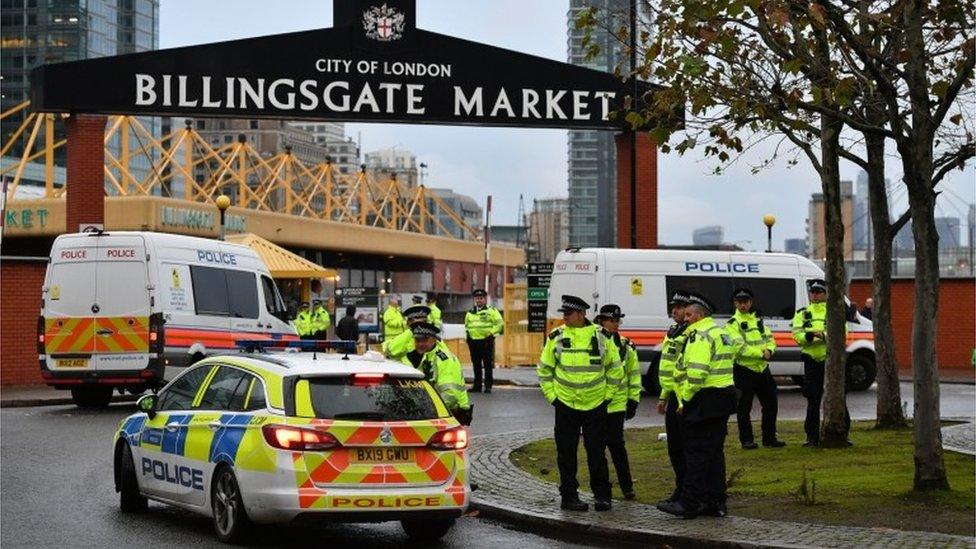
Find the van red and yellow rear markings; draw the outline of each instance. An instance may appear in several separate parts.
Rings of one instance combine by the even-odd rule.
[[[66,317],[45,319],[45,350],[48,354],[111,353],[148,352],[149,342],[149,318],[144,316],[124,316],[120,317]]]
[[[45,319],[45,351],[50,354],[92,353],[94,349],[94,319],[90,317],[61,317],[63,318]]]

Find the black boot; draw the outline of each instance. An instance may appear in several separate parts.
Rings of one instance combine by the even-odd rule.
[[[699,509],[692,509],[677,501],[670,502],[666,502],[658,505],[657,507],[660,511],[687,519],[693,519],[697,517],[699,513]]]
[[[563,496],[560,507],[564,510],[577,511],[587,511],[589,505],[579,499],[578,495],[575,496]]]

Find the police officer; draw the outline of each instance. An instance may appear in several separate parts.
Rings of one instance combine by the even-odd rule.
[[[636,416],[641,392],[641,376],[636,349],[631,341],[619,333],[620,322],[625,316],[618,305],[608,304],[601,307],[595,321],[608,333],[622,360],[622,368],[619,373],[624,376],[621,387],[615,394],[607,410],[607,447],[610,453],[618,479],[618,483],[626,500],[634,499],[635,495],[624,438],[624,422]]]
[[[502,332],[504,323],[500,312],[492,306],[487,304],[487,292],[482,289],[475,289],[472,294],[474,301],[474,307],[467,312],[464,321],[468,345],[474,371],[474,377],[473,392],[481,392],[484,386],[484,393],[491,393],[493,381],[494,353],[494,338]]]
[[[684,370],[679,368],[681,354],[685,341],[685,308],[688,302],[688,293],[682,290],[675,290],[669,300],[670,314],[675,323],[670,327],[662,344],[658,375],[661,390],[657,408],[658,413],[665,415],[665,426],[669,458],[675,474],[675,489],[672,494],[660,503],[680,500],[685,471],[685,464],[682,423],[681,418],[678,414],[679,402],[677,390],[684,378]]]
[[[555,424],[554,431],[560,480],[561,508],[566,510],[585,511],[589,506],[579,499],[576,475],[579,438],[582,433],[590,478],[590,487],[594,495],[596,511],[611,510],[611,490],[605,452],[607,407],[619,389],[622,378],[620,356],[605,331],[588,321],[585,314],[590,306],[577,296],[563,295],[561,311],[565,323],[548,334],[537,367],[541,389],[546,399],[555,409]]]
[[[448,409],[462,425],[470,425],[472,417],[472,407],[469,402],[461,365],[457,358],[439,338],[440,330],[429,322],[421,321],[413,323],[411,330],[414,341],[414,349],[408,353],[408,361],[416,365],[424,374],[426,379],[435,387]]]
[[[691,293],[688,297],[689,302],[685,309],[687,337],[680,361],[686,376],[678,388],[680,403],[679,413],[683,421],[686,472],[679,500],[658,504],[659,510],[689,519],[704,515],[721,517],[726,515],[726,488],[724,443],[727,432],[727,420],[736,409],[733,376],[733,359],[735,343],[729,334],[715,323],[712,317],[714,308],[710,301],[698,294]]]
[[[315,300],[313,309],[311,313],[312,330],[314,334],[314,339],[328,339],[328,329],[331,324],[331,318],[327,310],[321,300]]]
[[[776,438],[777,397],[777,387],[768,366],[768,361],[776,349],[776,344],[770,329],[757,314],[754,304],[753,292],[745,287],[733,291],[734,314],[726,324],[726,329],[736,342],[738,349],[735,359],[734,370],[734,385],[740,392],[737,413],[739,439],[743,449],[749,450],[759,448],[754,440],[750,414],[754,397],[758,397],[762,410],[762,445],[768,447],[782,447],[786,444]]]
[[[792,321],[792,332],[794,339],[800,346],[804,366],[803,393],[807,400],[807,407],[804,428],[806,435],[805,447],[815,447],[820,445],[820,409],[824,391],[825,363],[827,355],[826,334],[826,316],[827,312],[826,299],[827,284],[823,279],[811,279],[807,283],[809,302],[807,307],[798,309]],[[849,429],[850,419],[845,408],[846,421]]]
[[[313,327],[313,319],[308,302],[302,302],[300,306],[299,311],[294,321],[294,325],[297,333],[301,339],[315,339]]]
[[[442,312],[438,306],[436,300],[436,296],[432,293],[427,293],[426,305],[430,308],[429,321],[441,330],[442,327]]]
[[[399,308],[399,302],[397,298],[393,297],[389,301],[388,308],[383,312],[384,335],[384,341],[389,341],[405,331],[407,331],[407,326],[406,321]]]
[[[382,345],[382,349],[385,356],[393,360],[403,360],[406,355],[414,349],[414,336],[410,330],[407,330],[390,340],[385,340]],[[423,305],[414,305],[402,312],[409,327],[419,323],[426,323],[430,312],[429,308]]]

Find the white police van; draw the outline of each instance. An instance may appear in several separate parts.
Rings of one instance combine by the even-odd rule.
[[[643,250],[600,248],[584,248],[561,251],[555,259],[549,294],[547,317],[551,325],[559,321],[560,296],[564,294],[576,295],[588,301],[595,312],[602,304],[617,303],[626,315],[620,331],[637,345],[646,387],[655,388],[661,344],[672,321],[669,315],[668,298],[676,288],[693,291],[705,296],[716,306],[715,320],[722,325],[733,313],[731,294],[735,288],[748,288],[755,293],[757,308],[774,334],[778,349],[769,365],[774,376],[792,376],[797,383],[802,380],[803,369],[799,347],[792,338],[791,323],[796,310],[809,304],[805,281],[825,276],[823,271],[808,259],[793,254],[725,251]],[[847,383],[850,390],[866,390],[874,381],[876,372],[872,323],[854,312],[854,321],[848,323],[847,360]]]
[[[113,388],[137,393],[163,385],[186,367],[212,353],[234,349],[235,338],[298,339],[272,277],[262,260],[248,247],[209,239],[150,232],[103,232],[60,235],[54,242],[43,287],[41,315],[38,320],[38,351],[42,376],[48,385],[61,389],[70,389],[76,405],[88,407],[105,406],[110,400]]]

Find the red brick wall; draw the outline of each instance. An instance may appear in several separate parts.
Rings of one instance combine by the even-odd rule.
[[[638,132],[637,136],[636,187],[637,221],[637,248],[656,248],[658,244],[658,194],[657,147],[650,139],[646,132]],[[617,171],[617,241],[619,247],[628,248],[632,247],[631,242],[630,205],[632,200],[630,187],[631,169],[631,158],[633,146],[632,136],[629,132],[616,135]]]
[[[30,261],[5,258],[0,261],[0,385],[38,384],[42,383],[38,361],[36,342],[37,334],[37,319],[40,313],[41,293],[47,262],[40,260]]]
[[[942,377],[972,377],[974,372],[971,362],[971,354],[976,343],[976,323],[973,312],[976,301],[976,278],[953,278],[940,280],[937,351]],[[914,305],[914,279],[897,279],[892,281],[892,316],[896,350],[896,358],[902,371],[910,371],[911,361],[911,335]],[[872,292],[871,279],[856,279],[851,282],[849,295],[861,308]]]
[[[107,117],[98,115],[72,115],[66,120],[67,140],[67,177],[66,228],[67,232],[77,232],[80,223],[104,223],[104,135]]]

